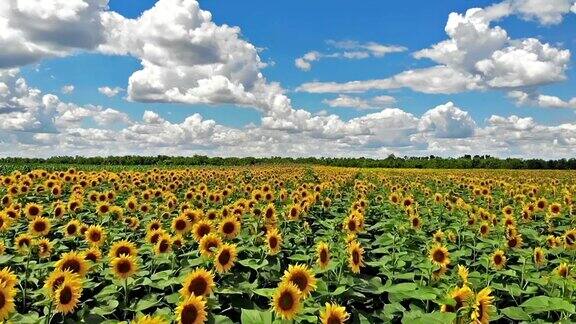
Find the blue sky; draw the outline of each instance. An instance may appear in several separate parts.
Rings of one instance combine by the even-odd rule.
[[[378,155],[396,152],[410,154],[438,153],[438,147],[430,148],[450,138],[450,145],[467,147],[470,152],[478,149],[469,141],[488,134],[492,116],[526,118],[539,127],[553,128],[550,134],[536,140],[572,145],[572,137],[558,138],[560,124],[576,124],[576,103],[570,101],[576,94],[576,73],[573,68],[576,33],[576,4],[570,0],[555,0],[555,9],[546,8],[546,0],[450,1],[427,2],[411,0],[399,1],[254,1],[199,1],[200,9],[211,13],[212,26],[237,26],[242,31],[230,33],[244,44],[250,44],[257,48],[258,68],[266,88],[277,81],[285,96],[291,100],[290,114],[298,109],[308,112],[307,121],[291,119],[260,102],[242,104],[244,99],[216,99],[212,98],[176,99],[168,94],[174,80],[163,80],[162,98],[150,100],[148,85],[134,84],[142,87],[141,97],[129,92],[130,77],[143,68],[142,62],[151,59],[150,54],[128,48],[134,39],[108,41],[108,31],[120,27],[100,24],[103,40],[88,47],[46,45],[46,50],[36,54],[28,63],[15,66],[5,63],[5,68],[17,68],[29,87],[57,96],[59,101],[83,107],[101,106],[127,116],[128,124],[103,125],[89,116],[73,125],[86,129],[110,129],[118,131],[136,125],[146,111],[152,111],[175,126],[197,112],[204,120],[210,120],[227,132],[240,132],[242,136],[255,136],[261,144],[263,136],[269,136],[278,151],[293,155],[305,155],[305,146],[290,149],[287,135],[302,132],[315,140],[338,141],[339,150],[323,152],[322,155],[342,155],[348,145],[366,146],[367,150],[360,150],[352,155]],[[426,90],[405,82],[399,85],[365,89],[360,92],[350,92],[340,86],[351,81],[384,80],[409,71],[419,71],[448,64],[441,59],[427,57],[416,59],[415,53],[459,36],[449,36],[445,30],[450,12],[459,15],[468,24],[481,28],[467,13],[468,9],[476,7],[487,13],[498,6],[505,6],[505,13],[485,21],[489,29],[499,28],[507,33],[507,41],[496,49],[503,51],[518,51],[523,40],[533,38],[537,45],[551,46],[554,52],[512,71],[479,72],[479,68],[449,63],[450,72],[458,71],[480,79],[465,86],[475,89]],[[415,142],[405,145],[369,137],[381,131],[376,129],[357,130],[355,121],[364,126],[377,112],[387,108],[396,108],[419,119],[439,113],[445,119],[429,121],[415,120],[413,128],[419,130],[403,134]],[[78,15],[95,15],[96,19],[109,15],[119,15],[123,21],[143,22],[137,19],[146,11],[152,12],[156,1],[94,0],[73,0],[93,4],[95,13],[74,7]],[[9,6],[4,9],[15,35],[29,35],[24,22],[16,21]],[[354,128],[349,135],[335,136],[324,117],[335,115],[341,128]],[[367,44],[400,47],[400,51],[377,55],[362,47]],[[531,156],[525,150],[508,143],[504,151],[491,153],[504,156]],[[322,56],[312,61],[309,70],[299,68],[294,62],[312,51]],[[239,152],[227,145],[210,144],[207,149],[214,154],[233,155]],[[337,96],[373,104],[369,108],[343,104],[329,104]],[[192,11],[189,0],[163,0],[173,13],[182,7]],[[255,93],[250,82],[226,75],[229,81],[244,88],[249,95]],[[530,76],[542,65],[557,75],[551,78]],[[99,92],[98,87],[122,88],[118,95],[109,97]],[[12,154],[47,154],[40,145],[27,153],[29,145]],[[326,91],[309,90],[312,83],[337,85]],[[175,47],[165,52],[182,51],[179,58],[197,54],[184,52],[189,48]],[[158,45],[143,32],[141,40],[143,51],[148,43]],[[21,129],[9,130],[14,141],[22,141]],[[342,57],[347,52],[361,53],[362,58],[348,59]],[[441,127],[475,128],[459,133]],[[481,57],[497,64],[493,51]],[[93,142],[95,150],[86,150],[84,154],[93,154],[104,146]],[[389,96],[386,103],[374,103],[377,96]],[[467,151],[461,150],[439,152],[445,155],[456,155]],[[507,85],[492,85],[500,77],[506,78]],[[133,144],[136,151],[154,140]],[[459,54],[482,50],[460,47]],[[263,133],[246,135],[246,129],[255,128]],[[345,41],[355,45],[347,48],[333,43]],[[63,94],[62,87],[73,84],[73,91]],[[198,146],[168,152],[193,152]],[[306,124],[287,131],[285,124]],[[454,108],[439,108],[440,113],[432,110],[451,102]],[[512,93],[526,95],[524,100],[513,98]],[[321,123],[323,128],[317,131],[309,125]],[[535,128],[523,136],[534,139]],[[532,54],[522,51],[520,61]],[[265,155],[266,148],[253,152]],[[60,138],[58,146],[70,140]],[[563,148],[568,155],[574,147]],[[182,93],[188,90],[177,83]],[[58,132],[64,134],[62,126],[57,126]],[[568,52],[569,58],[557,58]],[[47,0],[58,4],[62,0]],[[48,151],[54,147],[43,146]],[[60,116],[51,116],[57,121]]]

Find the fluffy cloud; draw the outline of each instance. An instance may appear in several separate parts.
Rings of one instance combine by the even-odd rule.
[[[75,87],[74,85],[66,85],[61,88],[61,92],[64,94],[70,94],[74,91]]]
[[[363,43],[349,40],[343,41],[328,40],[326,44],[338,50],[330,53],[322,53],[318,51],[311,51],[305,54],[301,57],[295,59],[295,66],[302,71],[309,71],[312,66],[312,62],[318,61],[324,58],[359,59],[365,59],[371,57],[383,57],[385,54],[403,52],[407,50],[405,47],[396,45],[385,45],[373,42]]]
[[[99,87],[98,90],[100,93],[108,97],[113,97],[115,96],[122,91],[124,91],[124,89],[120,87],[116,87],[112,88],[108,86],[102,86],[104,87]]]
[[[566,0],[556,0],[544,3],[540,0],[510,0],[485,8],[474,8],[467,10],[465,14],[450,13],[445,28],[448,39],[413,53],[416,59],[429,59],[438,64],[432,67],[405,71],[388,78],[340,83],[328,82],[316,82],[306,83],[297,88],[301,91],[318,93],[327,92],[362,92],[370,90],[392,89],[405,87],[419,92],[448,94],[474,90],[529,87],[543,85],[564,80],[570,57],[570,50],[561,49],[533,38],[518,40],[511,39],[505,30],[498,26],[491,26],[495,20],[513,14],[536,19],[542,23],[551,24],[561,21],[562,15],[568,12],[570,5]],[[536,10],[540,6],[542,11]]]
[[[508,96],[512,99],[519,105],[532,105],[547,108],[571,108],[576,109],[576,97],[572,98],[568,100],[564,100],[556,96],[548,95],[538,94],[531,92],[527,92],[516,90],[508,93]]]
[[[331,107],[342,107],[353,108],[361,110],[368,109],[374,109],[381,108],[387,106],[393,105],[396,103],[396,99],[390,96],[384,95],[366,99],[358,97],[354,97],[346,95],[340,95],[333,99],[326,99],[321,101]]]
[[[418,129],[423,132],[429,132],[433,133],[435,137],[442,138],[464,138],[472,136],[477,125],[468,113],[455,106],[451,101],[443,105],[440,105],[426,112],[419,121]]]
[[[100,17],[101,11],[107,8],[108,0],[5,0],[0,2],[0,49],[0,68],[6,68],[19,66],[35,62],[47,57],[61,57],[79,50],[92,50],[104,40],[102,36],[103,28]]]

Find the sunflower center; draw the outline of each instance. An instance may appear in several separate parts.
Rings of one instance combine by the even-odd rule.
[[[210,227],[206,225],[203,225],[199,227],[197,231],[198,236],[202,237],[209,233],[210,233]]]
[[[163,252],[167,251],[170,246],[167,240],[162,240],[161,242],[160,240],[159,249],[162,253]]]
[[[223,228],[222,229],[225,234],[232,234],[234,232],[235,228],[234,224],[231,222],[226,222],[223,226]]]
[[[60,304],[65,305],[69,304],[72,300],[73,295],[72,290],[69,286],[64,286],[60,292],[59,297]]]
[[[348,223],[348,229],[351,231],[355,231],[356,227],[356,222],[354,220],[350,220]]]
[[[358,251],[356,250],[355,249],[352,253],[352,260],[354,264],[359,264],[360,262],[360,255]]]
[[[192,280],[191,281],[188,287],[188,291],[196,296],[201,296],[205,294],[207,290],[208,286],[208,284],[204,278],[200,277],[197,277]]]
[[[125,274],[130,272],[132,268],[132,266],[129,260],[120,260],[122,261],[118,262],[117,266],[116,266],[119,273]]]
[[[3,292],[0,292],[0,309],[1,309],[5,306],[6,302],[6,297]]]
[[[328,318],[326,322],[328,324],[339,324],[343,323],[337,315],[333,314],[331,314]]]
[[[35,216],[39,214],[39,208],[35,206],[33,206],[29,208],[29,214],[33,216]]]
[[[62,268],[64,270],[69,270],[73,272],[74,273],[79,273],[80,271],[81,266],[79,262],[76,260],[68,260],[63,263]]]
[[[120,257],[122,255],[130,255],[131,250],[130,249],[129,247],[125,246],[121,246],[117,249],[116,256],[116,257]]]
[[[500,255],[495,255],[494,258],[494,262],[497,266],[498,265],[502,263],[502,256]]]
[[[320,260],[323,264],[324,263],[326,262],[328,258],[328,254],[326,250],[324,249],[320,251]]]
[[[91,241],[96,242],[100,241],[101,237],[101,234],[100,233],[96,231],[92,231],[90,234],[90,237]]]
[[[275,248],[277,247],[278,243],[278,239],[274,236],[273,236],[269,238],[269,242],[270,248],[274,249]]]
[[[566,243],[571,246],[572,245],[575,243],[576,239],[576,234],[570,233],[566,235]]]
[[[61,277],[56,278],[53,283],[52,286],[52,291],[53,291],[57,290],[64,281],[64,276],[59,276]]]
[[[46,224],[44,222],[40,221],[34,223],[34,230],[37,232],[41,232],[45,231],[46,227]]]
[[[179,231],[183,231],[186,227],[186,222],[184,220],[180,219],[178,221],[177,219],[176,225],[176,229]]]
[[[303,273],[296,273],[291,276],[290,281],[296,285],[300,290],[300,291],[304,291],[307,287],[308,283],[308,280],[305,274]]]
[[[444,261],[445,257],[444,252],[440,250],[436,250],[435,252],[434,250],[433,257],[434,261],[438,262],[440,263]]]
[[[281,293],[281,295],[278,302],[280,308],[284,311],[290,311],[292,308],[294,304],[294,299],[291,293],[287,291]]]
[[[182,324],[190,324],[195,323],[196,320],[198,316],[198,311],[194,305],[187,305],[182,309],[181,320]]]
[[[226,250],[224,250],[219,254],[218,258],[218,262],[222,265],[227,265],[231,258],[230,251]]]
[[[96,262],[97,260],[97,256],[92,252],[90,252],[86,254],[85,258],[88,260],[93,261],[91,262]]]

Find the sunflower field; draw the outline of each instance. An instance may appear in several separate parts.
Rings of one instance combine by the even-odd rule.
[[[568,171],[553,171],[366,169],[288,165],[267,166],[168,168],[111,167],[16,171],[0,175],[0,321],[7,323],[290,323],[409,323],[576,322],[576,173]]]

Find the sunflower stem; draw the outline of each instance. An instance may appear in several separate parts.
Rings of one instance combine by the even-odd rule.
[[[31,254],[31,248],[29,248],[27,258],[25,269],[25,274],[23,290],[23,310],[26,310],[26,296],[27,284],[29,272],[29,265]]]
[[[48,314],[47,315],[44,323],[47,324],[49,324],[51,321],[53,306],[53,299],[51,299],[49,306]]]
[[[125,278],[124,281],[124,304],[126,308],[128,305],[128,287],[127,278]]]

